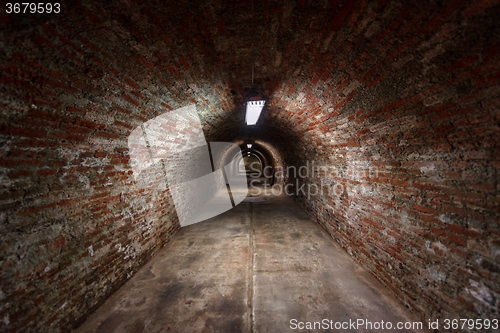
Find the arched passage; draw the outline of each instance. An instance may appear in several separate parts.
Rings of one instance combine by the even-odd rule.
[[[183,1],[118,1],[60,1],[62,13],[1,13],[0,140],[1,271],[0,331],[71,331],[181,232],[170,187],[143,187],[135,177],[128,137],[134,132],[176,133],[170,144],[181,146],[190,129],[179,120],[158,128],[143,127],[158,116],[194,104],[206,142],[253,143],[267,166],[295,171],[293,178],[284,173],[273,184],[293,194],[285,204],[275,195],[278,217],[297,230],[285,208],[299,205],[347,253],[381,283],[421,321],[461,318],[499,318],[498,254],[498,139],[500,8],[498,1],[257,1],[205,1],[198,5]],[[299,260],[293,261],[279,245],[286,240],[312,236],[304,231],[287,233],[279,223],[268,223],[277,229],[255,236],[260,248],[273,248],[256,256],[256,260],[269,259],[261,272],[273,272],[273,264],[285,263],[281,271],[295,270],[296,278],[316,269]],[[243,203],[255,210],[221,231],[254,230],[246,222],[273,212],[271,205],[254,201]],[[176,288],[189,273],[169,277],[169,285],[155,291],[164,296],[183,294],[190,304],[206,304],[196,298],[198,289]],[[267,101],[256,125],[245,124],[245,102],[257,94]],[[225,321],[212,313],[186,322],[212,326],[216,323],[252,324],[233,314]],[[216,308],[244,309],[224,284],[218,284],[224,297],[213,302]],[[234,240],[251,239],[250,233],[199,241],[217,243],[221,252]],[[296,314],[303,294],[279,305]],[[141,180],[162,179],[165,165],[154,169]],[[230,263],[241,263],[249,247],[238,247]],[[294,247],[314,257],[315,247],[306,242]],[[143,321],[129,323],[121,331],[140,330]],[[172,259],[188,258],[187,267],[198,259],[193,253]],[[278,317],[284,313],[256,311],[263,319],[268,312]],[[115,314],[123,326],[127,316]],[[179,166],[179,175],[193,171]],[[203,257],[205,263],[215,263],[214,257]],[[325,276],[337,269],[329,265]],[[335,308],[335,313],[349,312],[342,308]],[[314,318],[312,309],[304,318]],[[235,282],[235,290],[246,289]],[[157,300],[167,307],[168,300]]]
[[[254,175],[262,175],[263,173],[264,167],[262,162],[258,155],[254,153],[247,153],[242,156],[240,160],[242,160],[240,164],[244,167],[242,168],[241,169],[241,165],[239,171],[251,176]]]

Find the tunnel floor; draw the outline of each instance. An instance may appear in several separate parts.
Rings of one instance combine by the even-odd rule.
[[[88,318],[75,332],[284,332],[310,332],[326,330],[299,330],[299,323],[319,321],[347,322],[362,319],[372,322],[391,322],[394,326],[399,322],[411,322],[410,315],[386,291],[382,285],[363,269],[338,246],[319,225],[314,222],[289,197],[272,195],[268,189],[262,188],[259,196],[254,188],[244,202],[228,212],[206,221],[185,227],[148,263]],[[347,329],[331,330],[340,332],[347,331],[367,332],[374,330],[361,325],[357,330]],[[400,332],[415,332],[411,330],[393,330]]]

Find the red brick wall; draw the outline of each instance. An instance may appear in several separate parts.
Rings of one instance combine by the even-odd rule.
[[[498,318],[500,305],[500,211],[499,207],[500,105],[500,29],[496,18],[500,13],[498,1],[464,2],[401,4],[379,1],[363,6],[357,2],[347,14],[341,9],[330,23],[336,34],[320,33],[311,40],[307,48],[300,47],[299,41],[290,43],[290,53],[283,58],[283,66],[289,68],[278,88],[274,91],[266,121],[272,122],[281,134],[292,133],[297,141],[292,145],[285,138],[278,147],[285,152],[285,163],[298,167],[314,161],[316,166],[330,166],[329,171],[301,180],[303,184],[323,184],[324,194],[310,197],[300,194],[296,198],[354,258],[367,268],[409,308],[424,320],[438,318]],[[308,59],[301,63],[296,57]]]
[[[134,182],[127,137],[140,124],[170,110],[195,103],[204,122],[214,122],[227,108],[230,93],[224,78],[203,62],[203,52],[196,40],[167,42],[149,41],[167,30],[151,11],[141,27],[116,14],[124,8],[81,6],[75,5],[68,14],[44,24],[31,27],[12,27],[2,33],[0,90],[1,94],[0,137],[1,221],[0,330],[12,332],[27,331],[66,331],[80,322],[155,253],[180,228],[168,190],[146,188]],[[170,34],[181,39],[183,35],[171,29]],[[174,127],[168,135],[176,134]],[[185,135],[179,132],[180,141]]]
[[[27,15],[18,20],[0,13],[0,102],[1,260],[0,327],[4,331],[39,330],[63,331],[78,324],[174,234],[178,224],[168,192],[138,188],[132,174],[127,139],[133,128],[170,110],[196,103],[208,141],[242,141],[253,138],[280,164],[299,167],[309,162],[332,167],[330,172],[300,180],[305,184],[325,184],[338,190],[333,194],[297,199],[349,253],[395,293],[403,303],[425,320],[432,318],[488,318],[499,317],[499,176],[500,38],[499,27],[500,7],[497,0],[463,1],[255,1],[253,15],[250,2],[206,1],[198,7],[180,2],[136,1],[105,3],[85,1],[67,6],[64,15],[42,19],[43,25]],[[244,126],[244,103],[254,63],[255,83],[267,99],[261,120],[252,130]]]

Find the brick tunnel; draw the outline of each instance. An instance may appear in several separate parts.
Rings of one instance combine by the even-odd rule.
[[[497,331],[500,317],[500,139],[500,2],[496,0],[456,1],[346,1],[209,0],[204,2],[139,0],[99,1],[61,1],[42,13],[2,2],[0,52],[1,153],[0,330],[6,332],[278,332],[323,330],[348,331],[342,324],[354,320],[393,323],[393,331]],[[184,108],[192,108],[205,142],[226,142],[240,148],[236,173],[248,178],[249,189],[236,207],[202,222],[182,227],[168,179],[158,183],[158,173],[135,175],[130,139],[135,130]],[[168,135],[170,144],[183,145],[193,121],[176,121],[160,129],[158,136]],[[258,99],[266,102],[255,126],[245,122],[247,102]],[[177,163],[167,171],[175,177],[193,169]],[[423,327],[395,327],[397,322],[423,322]],[[144,141],[145,150],[151,155],[162,149]],[[252,161],[257,167],[258,178],[247,172]],[[366,324],[351,331],[374,331]],[[165,169],[171,160],[157,158]],[[212,166],[222,162],[212,157]]]

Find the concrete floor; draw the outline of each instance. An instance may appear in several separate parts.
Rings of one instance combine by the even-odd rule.
[[[292,330],[290,320],[295,318],[299,322],[330,320],[343,322],[360,319],[385,323],[410,322],[410,318],[377,281],[356,263],[315,223],[288,197],[271,195],[269,191],[257,197],[254,191],[245,201],[232,210],[209,220],[183,228],[159,253],[96,311],[76,332],[294,332],[315,332],[331,330]],[[356,330],[342,329],[330,331],[345,332],[365,332],[374,331],[363,326]],[[415,332],[411,330],[393,330],[397,332]]]

